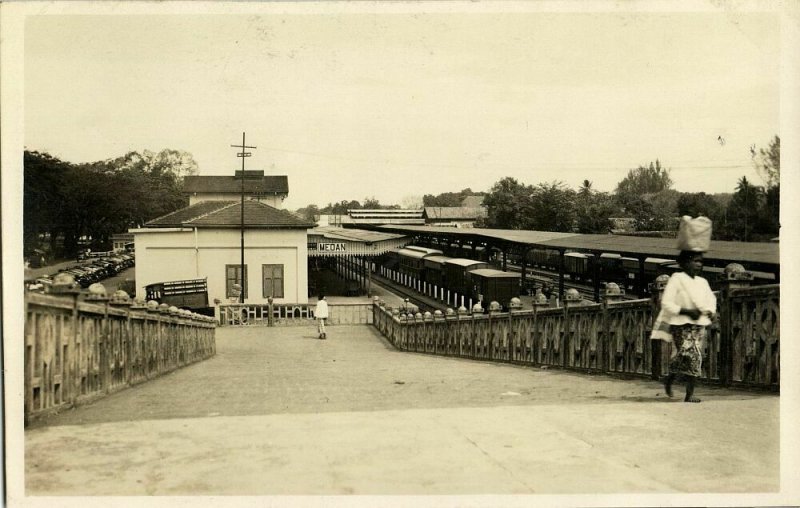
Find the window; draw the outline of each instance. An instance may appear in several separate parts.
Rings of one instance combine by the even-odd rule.
[[[246,299],[248,291],[246,280],[247,280],[247,265],[244,266],[245,282],[242,284],[241,269],[241,265],[238,264],[234,265],[226,265],[226,298],[233,298],[233,285],[238,284],[242,285],[243,293]]]
[[[283,264],[266,264],[262,265],[263,283],[263,297],[267,298],[271,296],[275,298],[284,298],[284,279]]]

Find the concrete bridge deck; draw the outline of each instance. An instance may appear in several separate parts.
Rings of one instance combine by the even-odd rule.
[[[688,404],[664,396],[661,386],[651,381],[629,381],[557,371],[397,352],[370,326],[329,327],[329,341],[316,340],[313,327],[222,328],[217,331],[218,355],[210,359],[37,423],[25,431],[25,482],[28,496],[73,495],[322,495],[355,494],[397,495],[774,492],[779,488],[779,396],[699,387],[702,404]]]

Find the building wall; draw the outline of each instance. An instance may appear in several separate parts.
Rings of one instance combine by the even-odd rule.
[[[240,194],[230,193],[195,193],[189,195],[189,206],[205,201],[238,201],[242,198]],[[280,209],[282,205],[285,195],[279,195],[275,196],[259,196],[258,201]],[[251,196],[245,195],[245,199],[252,199]]]
[[[144,287],[151,283],[207,277],[210,304],[216,298],[223,302],[228,302],[226,295],[225,265],[238,265],[240,261],[240,231],[236,229],[160,230],[155,228],[135,230],[136,278],[137,294],[145,295]],[[284,298],[275,298],[276,303],[307,303],[308,282],[307,265],[307,230],[273,230],[265,229],[245,231],[245,262],[248,274],[248,293],[245,303],[266,303],[267,299],[263,295],[262,264],[284,264]]]
[[[442,227],[469,228],[473,228],[475,224],[476,220],[470,219],[461,220],[459,219],[452,220],[448,219],[434,219],[429,221],[427,224],[431,226]]]

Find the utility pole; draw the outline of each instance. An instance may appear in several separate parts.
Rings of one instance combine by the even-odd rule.
[[[255,149],[255,146],[247,146],[245,142],[245,133],[243,132],[241,145],[232,145],[230,147],[241,148],[242,152],[237,152],[237,157],[242,158],[241,181],[241,219],[240,223],[241,229],[241,247],[240,270],[241,284],[240,303],[244,303],[246,285],[245,284],[244,236],[245,227],[244,216],[244,206],[245,194],[244,190],[245,172],[245,158],[252,156],[252,152],[246,152],[245,149]]]

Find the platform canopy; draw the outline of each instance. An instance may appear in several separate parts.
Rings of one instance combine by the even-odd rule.
[[[673,258],[678,254],[674,238],[667,238],[615,235],[611,234],[585,234],[541,231],[470,228],[465,229],[424,226],[392,226],[384,225],[375,229],[411,235],[422,235],[439,238],[448,242],[457,241],[476,244],[503,245],[519,248],[546,248],[565,251],[571,251],[616,253],[626,256],[658,257]],[[771,269],[780,265],[779,246],[778,242],[741,242],[712,240],[710,249],[705,255],[706,260],[724,263],[737,262],[764,269]]]
[[[406,235],[375,231],[329,226],[312,228],[308,232],[308,257],[315,257],[376,256],[381,255],[410,243],[410,237]]]

